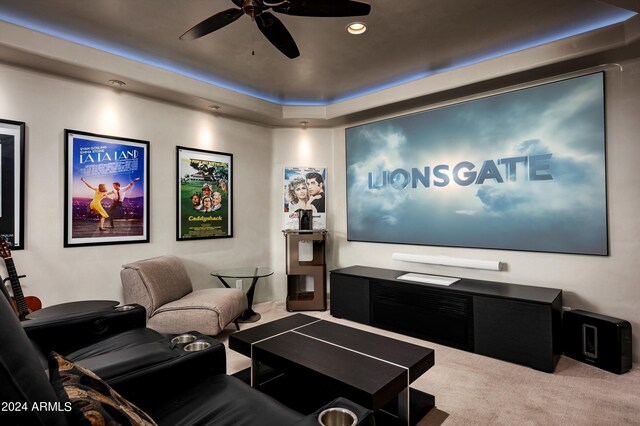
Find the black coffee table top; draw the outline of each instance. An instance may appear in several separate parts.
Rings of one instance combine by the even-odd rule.
[[[431,349],[356,329],[327,321],[320,321],[296,330],[296,332],[341,346],[353,351],[365,354],[368,356],[396,364],[404,368],[409,368],[411,373],[410,382],[412,382],[423,374],[434,365],[434,351]]]
[[[270,338],[281,333],[289,331],[313,322],[318,321],[318,319],[302,314],[295,314],[282,319],[263,324],[259,326],[231,334],[229,340],[229,347],[234,350],[248,357],[251,357],[251,345],[262,340]]]
[[[357,401],[377,410],[394,398],[412,382],[434,365],[434,351],[430,349],[301,314],[296,314],[291,316],[243,331],[232,334],[229,339],[229,347],[255,360],[275,368],[298,374],[320,375],[334,382],[338,382],[348,390],[350,395],[358,395]]]

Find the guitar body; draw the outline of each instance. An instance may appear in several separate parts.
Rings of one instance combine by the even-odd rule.
[[[27,312],[30,313],[42,309],[42,303],[38,297],[32,296],[24,296],[24,300],[27,307]],[[17,302],[14,299],[12,302],[13,307],[17,314],[20,314],[20,310]],[[22,321],[25,318],[21,318]]]
[[[41,301],[37,297],[31,296],[24,297],[19,280],[20,276],[18,276],[7,241],[1,238],[0,239],[0,256],[4,259],[7,270],[9,274],[8,280],[10,280],[13,294],[13,299],[12,301],[13,307],[20,321],[23,321],[27,315],[31,312],[41,309],[42,307]],[[0,286],[5,284],[1,281]]]

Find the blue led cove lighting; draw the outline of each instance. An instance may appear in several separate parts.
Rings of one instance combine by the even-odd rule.
[[[335,99],[331,103],[335,103],[344,101],[373,93],[434,75],[450,71],[486,61],[567,38],[599,29],[625,21],[636,15],[637,13],[620,9],[610,15],[592,22],[574,26],[555,33],[539,37],[530,41],[506,47],[502,49],[482,54],[457,62],[445,67],[415,73],[368,88],[348,93]]]
[[[345,101],[391,88],[403,84],[419,80],[428,76],[453,70],[566,38],[623,22],[637,14],[637,13],[621,9],[612,9],[610,13],[590,22],[570,27],[556,33],[544,35],[535,39],[510,46],[460,61],[446,67],[422,71],[406,75],[359,90],[350,92],[330,100],[298,99],[278,98],[259,91],[254,90],[221,78],[216,78],[206,74],[198,72],[170,61],[155,57],[82,34],[78,34],[68,29],[59,28],[33,18],[20,16],[6,11],[0,11],[0,20],[64,40],[95,49],[168,71],[241,94],[284,106],[327,106],[333,103]]]

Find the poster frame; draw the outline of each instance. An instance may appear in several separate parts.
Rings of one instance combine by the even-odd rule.
[[[65,169],[64,184],[64,247],[73,247],[138,243],[147,243],[151,240],[149,226],[150,220],[150,188],[149,141],[93,133],[75,130],[65,129],[64,134],[64,165]],[[85,237],[73,237],[73,213],[83,206],[74,205],[73,196],[73,190],[81,176],[74,171],[74,148],[76,143],[86,144],[89,153],[94,147],[97,151],[105,144],[115,144],[140,150],[142,157],[131,160],[137,169],[129,174],[133,173],[137,178],[132,179],[130,183],[137,184],[138,188],[142,187],[141,210],[140,218],[131,219],[131,223],[142,222],[140,235],[114,235],[110,232],[93,232],[93,236]],[[113,178],[103,182],[110,190]],[[98,163],[102,163],[101,159],[93,158]],[[104,174],[104,176],[112,176],[112,174]],[[110,159],[110,163],[116,163]],[[141,180],[140,184],[136,183]],[[123,182],[122,186],[126,187]]]
[[[0,151],[1,155],[0,166],[2,189],[0,204],[0,226],[9,232],[0,232],[1,237],[7,240],[11,250],[21,250],[25,248],[24,227],[25,177],[25,138],[26,126],[25,122],[4,119],[0,119]],[[4,144],[5,140],[12,139],[11,143]]]
[[[233,238],[233,154],[224,152],[180,146],[176,146],[176,241],[186,241],[207,239],[228,238]],[[186,197],[191,199],[194,194],[192,188],[186,189],[187,183],[181,172],[181,160],[196,158],[203,161],[220,162],[228,164],[226,175],[224,169],[219,172],[223,174],[216,181],[213,173],[209,181],[203,174],[203,186],[208,183],[212,185],[211,192],[212,196],[217,192],[222,192],[222,208],[219,213],[209,212],[200,212],[197,218],[209,218],[213,220],[226,216],[226,225],[227,231],[222,234],[206,230],[199,235],[187,235],[186,231],[183,226],[183,218],[194,217],[192,212],[182,211],[183,202]],[[208,228],[207,221],[203,221],[203,228]],[[203,192],[199,192],[201,199],[204,197]]]

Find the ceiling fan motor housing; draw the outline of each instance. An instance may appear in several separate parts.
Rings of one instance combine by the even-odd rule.
[[[243,3],[242,8],[244,12],[252,18],[254,18],[262,13],[263,9],[262,4],[255,0],[244,0]]]

